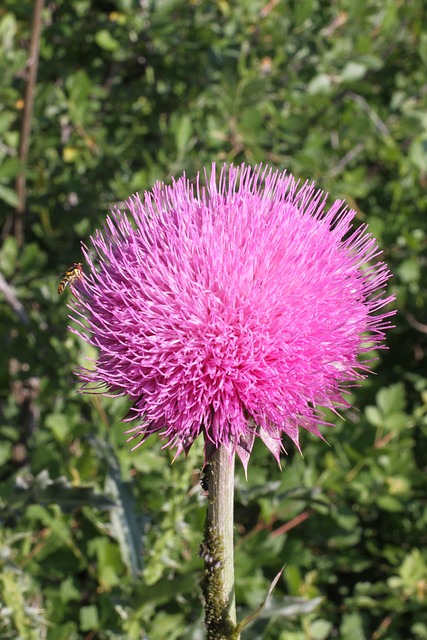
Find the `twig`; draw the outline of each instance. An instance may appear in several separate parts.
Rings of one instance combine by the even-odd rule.
[[[390,132],[385,123],[384,123],[376,112],[369,104],[364,97],[360,95],[350,91],[348,95],[352,100],[362,108],[372,121],[380,133],[385,136],[390,136]]]
[[[347,164],[348,164],[359,154],[364,150],[364,143],[359,142],[356,146],[349,150],[340,160],[335,167],[334,167],[327,173],[327,177],[330,178],[336,177],[338,175],[343,171]]]
[[[28,73],[25,90],[24,107],[21,128],[19,151],[19,158],[21,166],[20,171],[16,179],[16,190],[18,201],[16,208],[15,223],[15,236],[18,246],[22,247],[24,239],[24,225],[23,216],[26,205],[26,167],[28,155],[34,99],[35,86],[38,66],[40,44],[41,24],[41,17],[44,4],[44,0],[35,0],[32,25],[29,56],[27,65]]]
[[[418,331],[427,334],[427,325],[420,322],[411,314],[407,314],[406,317],[407,320],[409,325]]]

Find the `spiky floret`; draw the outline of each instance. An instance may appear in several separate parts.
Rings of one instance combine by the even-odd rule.
[[[141,199],[137,194],[129,200],[127,214],[114,209],[102,230],[93,234],[91,250],[83,250],[90,269],[84,279],[78,283],[72,316],[81,326],[74,330],[100,351],[94,368],[79,372],[87,388],[98,384],[109,393],[127,395],[132,399],[132,416],[140,420],[128,433],[140,443],[155,432],[179,452],[186,451],[200,434],[204,434],[206,457],[220,445],[239,455],[246,469],[255,435],[259,435],[279,461],[283,433],[299,447],[298,432],[301,427],[319,436],[324,414],[316,407],[335,409],[346,405],[346,388],[366,375],[370,361],[358,359],[362,353],[382,347],[391,311],[377,313],[394,298],[383,293],[390,274],[386,265],[378,260],[379,248],[365,226],[351,227],[355,214],[339,199],[326,209],[327,195],[308,183],[300,186],[291,175],[263,167],[223,167],[218,173],[214,164],[193,185],[184,176],[168,186],[159,183]]]

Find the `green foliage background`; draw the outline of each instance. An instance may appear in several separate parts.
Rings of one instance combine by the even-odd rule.
[[[239,615],[258,606],[283,562],[286,566],[267,613],[243,637],[273,640],[372,639],[427,639],[427,386],[424,360],[426,347],[427,65],[427,12],[424,0],[347,0],[331,3],[320,0],[250,0],[242,2],[200,0],[116,1],[61,0],[46,3],[27,179],[28,194],[24,248],[18,248],[13,236],[14,179],[19,169],[17,154],[33,3],[28,0],[4,0],[0,8],[0,270],[20,301],[29,322],[26,326],[0,293],[1,334],[0,377],[0,638],[63,640],[203,638],[200,588],[202,563],[198,556],[206,501],[198,484],[202,453],[200,447],[171,465],[171,455],[155,439],[131,454],[119,421],[128,408],[125,401],[78,395],[73,371],[90,352],[67,328],[67,300],[56,295],[59,274],[81,255],[79,245],[100,225],[111,206],[185,170],[192,177],[206,162],[267,162],[318,184],[335,198],[344,197],[377,237],[395,277],[390,285],[397,297],[396,325],[372,377],[351,397],[355,407],[324,434],[330,445],[303,433],[304,460],[290,447],[281,472],[263,446],[255,446],[247,483],[239,467],[236,482],[236,566]],[[297,598],[322,602],[312,608]]]

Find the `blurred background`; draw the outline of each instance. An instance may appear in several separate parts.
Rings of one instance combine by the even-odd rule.
[[[303,459],[289,443],[281,472],[263,444],[255,445],[247,482],[238,463],[236,482],[236,591],[239,617],[260,605],[275,574],[287,563],[265,615],[242,637],[275,640],[372,639],[427,639],[427,383],[426,379],[427,117],[427,7],[424,0],[371,0],[328,2],[321,0],[249,0],[242,2],[199,0],[46,1],[37,22],[37,0],[2,0],[0,18],[0,638],[32,640],[197,639],[204,637],[200,582],[203,566],[198,556],[206,503],[198,480],[203,457],[200,444],[171,464],[173,455],[153,439],[131,454],[120,420],[129,408],[126,400],[79,395],[73,372],[92,352],[68,330],[67,290],[60,298],[55,291],[65,269],[82,259],[80,245],[100,226],[111,207],[163,180],[186,173],[190,178],[210,162],[267,163],[318,183],[333,199],[344,198],[357,212],[357,223],[369,223],[394,274],[389,290],[396,294],[399,312],[373,375],[350,395],[354,408],[323,433],[329,444],[302,432]],[[26,62],[37,59],[37,42],[41,53],[34,85]],[[25,110],[34,101],[30,130]]]

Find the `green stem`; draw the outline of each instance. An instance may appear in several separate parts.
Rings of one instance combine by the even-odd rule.
[[[224,448],[220,447],[215,453],[207,467],[206,474],[208,489],[208,506],[205,524],[205,531],[201,554],[205,562],[204,578],[202,583],[202,587],[205,600],[205,623],[207,631],[207,640],[236,640],[240,637],[236,628],[236,618],[234,584],[233,514],[234,510],[234,454],[231,458]]]

